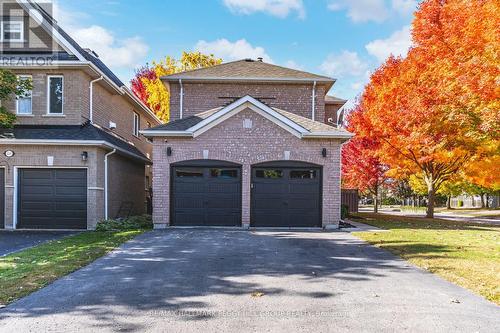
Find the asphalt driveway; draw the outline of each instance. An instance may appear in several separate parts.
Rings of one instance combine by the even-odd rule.
[[[28,231],[18,230],[14,231],[0,230],[0,256],[2,256],[28,248],[52,240],[58,239],[75,233],[70,231]]]
[[[348,233],[340,232],[255,232],[212,229],[174,229],[146,233],[129,242],[113,253],[0,310],[0,331],[11,332],[42,331],[122,331],[199,332],[276,331],[290,332],[361,331],[458,332],[497,332],[500,325],[500,308],[470,292],[414,267],[384,251],[368,245]]]

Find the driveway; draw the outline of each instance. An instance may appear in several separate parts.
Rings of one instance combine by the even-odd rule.
[[[14,231],[0,230],[0,256],[2,256],[25,249],[48,241],[58,239],[72,234],[75,232],[61,231],[20,231],[18,230]]]
[[[251,331],[262,332],[388,331],[431,332],[497,332],[500,325],[500,308],[476,295],[424,271],[418,269],[384,251],[366,244],[348,233],[340,232],[306,232],[236,231],[217,229],[171,229],[146,233],[129,242],[113,253],[29,296],[0,310],[0,331],[11,332],[42,331],[86,331],[223,332]]]

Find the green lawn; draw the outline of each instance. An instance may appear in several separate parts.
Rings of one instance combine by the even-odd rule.
[[[436,274],[449,281],[471,290],[500,305],[500,226],[459,222],[436,219],[412,218],[389,215],[368,213],[360,213],[351,219],[389,230],[380,232],[357,232],[353,234],[376,246],[386,249],[416,265]]]
[[[139,230],[131,231],[101,232],[85,232],[58,240],[53,241],[0,258],[0,305],[5,305],[31,293],[47,285],[55,280],[88,264],[119,246],[121,244],[144,232]]]

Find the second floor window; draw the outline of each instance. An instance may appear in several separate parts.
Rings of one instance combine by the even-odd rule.
[[[17,114],[22,115],[27,115],[32,114],[32,91],[30,90],[31,91],[27,91],[22,95],[17,96],[17,100],[16,105]],[[30,80],[32,79],[30,75],[20,75],[19,78],[20,81]]]
[[[13,41],[22,42],[23,40],[23,22],[21,21],[3,21],[1,25],[1,30],[2,30],[1,34],[2,40],[7,41]]]
[[[140,122],[140,118],[138,114],[134,112],[133,115],[133,135],[134,135],[138,137],[139,136]]]
[[[63,76],[49,76],[48,79],[48,94],[47,92],[48,98],[48,114],[63,114]]]

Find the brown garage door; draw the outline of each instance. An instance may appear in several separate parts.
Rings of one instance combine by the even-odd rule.
[[[19,169],[18,197],[18,215],[17,228],[52,229],[86,229],[87,225],[87,169]]]

